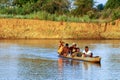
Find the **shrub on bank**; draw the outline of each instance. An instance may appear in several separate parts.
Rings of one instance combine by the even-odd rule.
[[[105,11],[98,12],[96,13],[90,12],[89,11],[87,15],[79,16],[74,16],[70,14],[65,14],[61,15],[55,14],[51,14],[44,11],[35,12],[28,14],[24,15],[20,15],[23,14],[24,10],[19,8],[18,10],[14,10],[16,11],[9,9],[9,12],[6,14],[2,14],[8,10],[2,9],[0,11],[0,18],[16,18],[20,19],[18,18],[23,19],[35,19],[44,20],[59,21],[63,21],[68,22],[66,21],[73,22],[108,22],[108,20],[111,21],[111,20],[115,20],[120,18],[120,12],[119,14],[120,9],[114,10],[109,9]],[[16,14],[19,13],[21,14]],[[13,13],[14,12],[14,15]],[[12,14],[9,14],[10,13]]]
[[[40,12],[36,12],[29,14],[25,15],[21,15],[9,14],[3,14],[5,15],[1,14],[0,13],[0,17],[3,18],[16,18],[20,19],[18,18],[23,19],[33,19],[46,20],[59,21],[63,21],[67,22],[65,21],[76,22],[89,22],[90,20],[89,16],[87,15],[86,15],[82,17],[76,17],[71,15],[67,16],[69,15],[60,15],[54,14],[50,14],[44,11],[38,11]],[[92,21],[92,20],[91,19],[91,21]]]

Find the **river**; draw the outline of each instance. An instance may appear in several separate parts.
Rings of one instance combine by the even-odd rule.
[[[63,40],[66,42],[70,44],[75,43],[80,47],[81,51],[83,50],[86,45],[88,46],[95,56],[99,56],[102,58],[100,64],[91,63],[82,61],[66,59],[59,58],[57,54],[57,48],[59,40],[0,40],[0,80],[119,80],[120,78],[120,41],[118,40]]]

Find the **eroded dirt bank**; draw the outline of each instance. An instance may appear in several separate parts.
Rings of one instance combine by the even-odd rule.
[[[53,39],[62,39],[60,38],[69,39],[120,39],[120,20],[117,20],[113,22],[107,23],[82,23],[66,22],[60,22],[50,21],[38,20],[22,19],[0,19],[0,39],[42,39],[46,38]]]

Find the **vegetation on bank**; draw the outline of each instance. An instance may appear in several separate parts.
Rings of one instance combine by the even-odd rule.
[[[3,18],[12,18],[29,19],[35,19],[46,20],[59,21],[63,21],[80,22],[104,22],[119,19],[120,17],[120,0],[108,0],[108,3],[107,1],[106,5],[101,4],[95,5],[95,4],[94,0],[61,0],[1,0],[0,3],[0,17]],[[72,6],[71,1],[74,1],[74,3]]]
[[[120,0],[108,0],[108,3],[107,1],[106,5],[101,4],[95,5],[95,4],[94,0],[0,0],[0,39],[40,39],[47,38],[52,39],[50,38],[61,39],[120,39]],[[71,1],[74,1],[74,3],[72,6]],[[81,23],[73,23],[75,22],[83,22]],[[4,18],[11,18],[9,19],[2,19]],[[10,19],[12,18],[19,18],[17,19]],[[90,23],[92,22],[97,22],[95,23]],[[102,23],[99,22],[104,22]]]
[[[60,21],[67,22],[108,22],[111,20],[106,20],[108,21],[101,19],[103,20],[94,19],[90,19],[88,15],[85,15],[81,17],[77,17],[73,16],[62,15],[50,14],[46,12],[42,12],[44,11],[40,12],[37,12],[25,15],[15,15],[11,14],[5,15],[1,14],[0,17],[1,18],[10,18],[23,19],[30,19],[43,20],[57,21],[58,21],[62,22]]]

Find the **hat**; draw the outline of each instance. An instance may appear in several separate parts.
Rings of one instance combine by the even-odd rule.
[[[76,43],[72,43],[72,45],[76,45]]]

